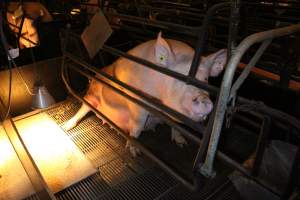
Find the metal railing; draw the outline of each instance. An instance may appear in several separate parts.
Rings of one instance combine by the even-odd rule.
[[[230,59],[227,65],[225,73],[223,79],[216,109],[216,115],[213,122],[213,126],[207,153],[205,161],[201,169],[202,173],[210,177],[213,173],[213,165],[217,147],[219,140],[222,127],[228,103],[233,97],[233,103],[234,101],[235,93],[244,80],[244,77],[248,75],[248,71],[255,65],[259,57],[266,48],[271,39],[288,35],[295,33],[300,31],[300,25],[295,25],[286,27],[275,29],[251,35],[244,39],[238,46],[234,54]],[[252,60],[244,70],[237,82],[232,87],[233,77],[236,69],[244,53],[254,44],[259,42],[263,42],[256,55]],[[290,121],[286,121],[292,126],[296,126],[299,131],[299,120],[293,119],[294,124]],[[244,98],[242,101],[246,101]],[[277,111],[274,113],[278,113]]]
[[[260,163],[260,157],[263,153],[264,145],[262,143],[265,139],[264,134],[268,135],[268,126],[269,124],[266,120],[263,124],[261,132],[261,138],[257,146],[258,157],[253,172],[247,169],[241,164],[230,158],[222,152],[217,151],[217,147],[224,118],[229,100],[232,99],[238,103],[243,104],[253,104],[253,102],[241,97],[236,97],[236,92],[245,79],[248,75],[250,70],[259,59],[273,38],[291,34],[300,31],[300,24],[288,27],[254,34],[246,38],[236,49],[230,59],[223,79],[221,90],[214,86],[206,84],[194,78],[194,74],[197,69],[200,58],[197,62],[196,56],[200,57],[201,51],[199,49],[203,44],[204,32],[198,41],[195,55],[189,76],[186,76],[158,66],[150,62],[104,45],[102,50],[118,56],[121,56],[147,67],[164,74],[185,82],[199,88],[208,90],[217,97],[217,104],[210,117],[208,125],[206,128],[198,126],[191,120],[179,113],[163,105],[156,100],[103,72],[83,61],[73,56],[64,49],[62,69],[62,78],[69,92],[78,100],[86,104],[96,113],[102,117],[124,137],[129,140],[139,148],[147,156],[189,188],[193,190],[197,188],[202,178],[199,171],[204,175],[210,177],[213,175],[213,164],[216,157],[273,193],[279,196],[281,195],[278,191],[255,176],[255,169]],[[68,67],[87,77],[95,80],[105,85],[119,94],[136,103],[167,121],[167,123],[176,128],[200,146],[194,164],[193,172],[195,176],[191,182],[178,174],[178,173],[152,153],[135,139],[131,138],[121,129],[108,118],[96,109],[91,106],[88,102],[74,92],[68,81],[69,79],[67,72]],[[298,119],[272,108],[256,102],[257,106],[250,112],[267,114],[273,118],[285,122],[300,132],[300,123]],[[234,90],[230,90],[232,85],[233,76],[242,56],[251,45],[258,42],[264,42],[246,67],[238,80],[234,85]],[[204,137],[202,141],[198,138],[194,136],[177,124],[172,118],[179,119],[194,129],[204,131]],[[140,97],[139,99],[123,92],[120,87]],[[71,35],[76,37],[80,37],[68,32],[66,38]],[[77,66],[83,67],[85,70],[80,69],[74,65],[75,62]],[[207,25],[211,17],[206,16],[205,20],[208,20]],[[215,13],[215,10],[210,10],[211,14]],[[218,10],[218,5],[213,8]],[[294,169],[291,174],[295,173]]]
[[[197,189],[198,186],[197,181],[200,179],[195,179],[191,182],[178,174],[177,172],[153,154],[136,140],[130,137],[125,133],[115,124],[100,112],[94,108],[85,100],[75,93],[68,82],[69,78],[66,71],[68,67],[73,69],[83,75],[104,84],[121,95],[143,107],[147,110],[164,119],[167,123],[175,128],[191,140],[200,145],[201,141],[199,137],[197,137],[176,123],[172,118],[175,118],[184,123],[198,132],[202,133],[204,131],[204,127],[200,124],[195,122],[184,115],[164,105],[155,99],[154,99],[130,86],[107,74],[99,70],[85,62],[75,57],[64,49],[63,52],[62,78],[69,92],[78,100],[86,104],[96,113],[102,117],[127,139],[131,141],[142,150],[142,152],[153,160],[164,169],[175,177],[189,188],[193,190]],[[207,90],[212,94],[216,95],[217,88],[201,81],[197,80],[194,73],[190,73],[190,77],[159,66],[150,62],[123,52],[111,47],[105,45],[101,49],[114,55],[120,56],[138,63],[144,66],[169,76],[185,82],[196,87]],[[212,21],[212,17],[217,11],[230,8],[230,3],[221,3],[209,9],[203,23],[205,29],[200,36],[198,41],[196,50],[191,68],[191,71],[196,71],[201,60],[195,57],[201,57],[201,51],[204,41],[208,27]],[[66,31],[66,43],[62,46],[66,47],[68,40],[72,37],[76,37],[80,42],[80,38],[79,36],[68,31]],[[142,99],[142,101],[121,91],[118,87],[121,87]],[[218,155],[222,160],[227,160],[231,163],[238,164],[229,159],[225,154],[219,153]],[[85,71],[73,66],[68,65],[68,61],[71,61],[84,68]],[[108,80],[118,86],[117,88],[108,83]],[[196,177],[197,172],[193,170]],[[97,76],[92,76],[97,73]],[[102,76],[102,79],[97,78]],[[87,69],[90,73],[86,72]]]

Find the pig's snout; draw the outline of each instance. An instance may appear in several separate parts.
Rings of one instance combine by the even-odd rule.
[[[192,102],[192,108],[193,118],[197,120],[198,121],[205,120],[207,115],[212,111],[213,105],[212,101],[207,96],[199,95],[199,96],[193,99]]]

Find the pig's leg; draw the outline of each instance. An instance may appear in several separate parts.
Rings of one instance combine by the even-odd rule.
[[[182,148],[183,146],[187,144],[187,141],[185,139],[178,130],[172,127],[171,130],[171,141],[175,141],[178,146]]]
[[[145,110],[133,104],[130,104],[129,107],[131,115],[129,132],[130,136],[134,138],[138,138],[143,130],[145,129],[145,126],[149,113]],[[128,141],[127,142],[126,147],[129,148],[130,151],[133,157],[135,157],[141,153],[140,150]]]
[[[67,131],[75,127],[80,120],[90,111],[92,110],[87,106],[87,105],[83,103],[82,105],[76,114],[62,126],[63,129]]]
[[[145,119],[144,123],[140,121],[141,122],[132,121],[130,122],[131,126],[130,132],[130,136],[137,139],[141,133],[144,128],[144,125],[146,120]],[[126,148],[129,148],[129,150],[132,156],[135,157],[136,157],[136,156],[141,154],[140,150],[129,141],[127,141],[126,146]]]

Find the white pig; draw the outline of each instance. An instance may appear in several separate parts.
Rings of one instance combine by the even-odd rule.
[[[214,107],[207,92],[156,71],[124,58],[120,58],[116,61],[102,70],[127,84],[158,99],[164,104],[187,116],[197,122],[204,120]],[[87,93],[84,98],[92,105],[115,123],[132,137],[138,138],[141,132],[146,127],[153,127],[160,120],[151,120],[152,124],[145,126],[146,121],[149,116],[149,112],[122,96],[102,84],[92,80],[90,83]],[[162,67],[187,75],[194,55],[194,50],[189,46],[182,42],[174,40],[162,38],[161,33],[159,33],[157,39],[140,44],[128,52],[130,54],[152,62]],[[209,76],[217,76],[223,69],[226,62],[226,50],[223,49],[202,59],[196,75],[197,79],[207,82]],[[83,104],[80,109],[63,127],[66,130],[72,129],[79,121],[84,116],[91,110],[87,105]],[[185,143],[184,139],[177,131],[172,131],[172,138],[178,143]],[[131,153],[135,156],[138,150],[130,146]],[[128,94],[129,92],[124,90]]]

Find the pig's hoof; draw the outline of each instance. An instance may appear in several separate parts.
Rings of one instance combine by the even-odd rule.
[[[133,145],[129,142],[126,143],[126,148],[128,148],[130,152],[130,153],[134,158],[140,155],[141,155],[141,153],[140,149],[139,149]]]
[[[75,124],[72,120],[70,120],[66,122],[62,127],[63,130],[68,131],[72,129],[76,126],[76,122]]]
[[[173,141],[175,141],[176,145],[177,145],[182,148],[186,145],[187,145],[187,141],[186,140],[180,133],[175,130],[172,130],[172,134],[171,139]]]

